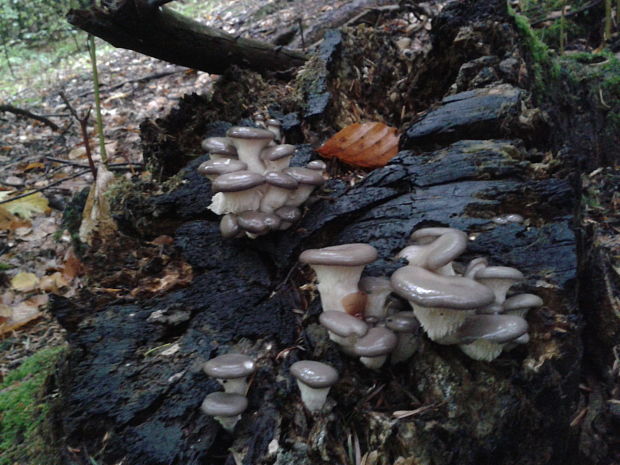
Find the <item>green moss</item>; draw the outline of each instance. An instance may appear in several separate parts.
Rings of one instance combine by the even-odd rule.
[[[64,347],[55,347],[42,350],[27,359],[20,367],[8,373],[0,388],[0,465],[11,465],[17,463],[27,463],[31,465],[52,465],[58,463],[53,453],[44,433],[46,417],[51,405],[43,398],[44,385],[47,377],[53,368]]]

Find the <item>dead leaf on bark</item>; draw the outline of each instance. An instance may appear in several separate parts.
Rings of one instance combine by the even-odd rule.
[[[338,132],[317,150],[320,155],[326,158],[336,158],[348,164],[366,168],[375,168],[382,167],[397,154],[399,137],[396,133],[396,129],[378,122],[372,123],[355,123]]]
[[[150,277],[142,280],[139,286],[131,291],[131,295],[135,297],[166,292],[174,288],[187,286],[191,283],[193,276],[192,267],[184,261],[180,263],[170,263],[163,272],[164,275],[159,277]]]

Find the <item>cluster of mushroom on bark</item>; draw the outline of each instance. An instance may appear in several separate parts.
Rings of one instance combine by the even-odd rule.
[[[450,228],[422,228],[411,235],[413,243],[401,251],[396,257],[406,259],[408,265],[396,270],[391,277],[360,278],[365,266],[376,259],[377,253],[372,245],[357,243],[307,250],[301,254],[300,261],[311,266],[316,273],[323,312],[318,321],[329,330],[330,339],[340,345],[345,353],[360,357],[361,362],[372,369],[379,369],[390,354],[392,363],[398,363],[410,357],[416,351],[418,323],[432,341],[446,345],[458,345],[463,352],[473,359],[491,361],[498,357],[502,351],[529,342],[528,327],[525,317],[528,310],[543,305],[542,298],[532,294],[518,294],[507,298],[508,289],[525,278],[518,269],[501,266],[490,266],[485,258],[474,259],[458,274],[453,263],[466,249],[468,238],[462,231]],[[405,311],[394,295],[407,300],[414,311]]]
[[[208,394],[202,403],[201,410],[206,414],[215,418],[227,431],[231,432],[248,406],[246,395],[248,388],[248,377],[252,375],[256,369],[255,361],[249,356],[238,353],[228,353],[209,360],[203,366],[203,370],[207,375],[216,379],[224,389],[224,393],[220,391]],[[338,381],[338,373],[334,368],[324,363],[311,361],[300,361],[291,365],[290,372],[297,380],[303,404],[312,412],[319,411],[325,404],[330,387]]]
[[[279,120],[259,118],[255,121],[258,127],[233,127],[228,130],[225,137],[211,137],[204,140],[201,146],[210,154],[210,159],[199,166],[198,171],[212,181],[213,198],[208,208],[215,213],[223,216],[220,223],[220,230],[223,237],[228,238],[240,237],[246,235],[251,238],[266,234],[273,230],[286,230],[301,217],[300,207],[308,198],[316,187],[323,184],[326,165],[321,161],[312,161],[305,167],[288,167],[296,147],[289,144],[277,144],[281,140]]]

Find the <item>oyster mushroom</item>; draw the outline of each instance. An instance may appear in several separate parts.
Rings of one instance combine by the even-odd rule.
[[[300,361],[293,364],[290,369],[291,374],[296,378],[298,386],[300,390],[302,402],[310,412],[314,413],[322,409],[326,401],[330,389],[338,380],[338,372],[331,366],[320,362],[312,361]]]
[[[230,173],[219,176],[212,182],[212,190],[217,193],[213,197],[208,209],[219,215],[230,213],[239,213],[250,210],[258,210],[263,193],[265,176],[249,171],[245,170]]]
[[[299,207],[309,198],[314,189],[324,183],[324,179],[320,171],[299,167],[292,167],[284,170],[285,173],[293,177],[299,184],[297,188],[285,204],[288,206]]]
[[[397,336],[390,330],[384,327],[372,327],[365,336],[357,340],[353,347],[353,352],[360,357],[360,361],[368,368],[374,370],[378,370],[384,364],[387,357],[394,349],[398,342]]]
[[[377,256],[377,252],[375,248],[367,244],[361,243],[351,243],[342,245],[327,247],[320,249],[310,249],[303,252],[299,258],[301,262],[310,265],[317,275],[318,285],[323,311],[333,310],[346,312],[353,315],[363,313],[367,297],[358,288],[358,283],[362,272],[365,265],[375,260]]]
[[[204,363],[203,370],[208,376],[215,378],[223,387],[226,392],[245,395],[247,388],[247,377],[254,373],[256,369],[255,364],[252,358],[246,355],[237,353],[229,353],[211,359]]]
[[[268,170],[277,171],[281,171],[289,167],[289,164],[295,150],[295,146],[288,144],[280,144],[263,149],[260,155],[263,162]]]
[[[467,235],[462,231],[451,228],[423,228],[411,234],[411,238],[417,243],[403,249],[397,256],[397,258],[405,258],[409,264],[418,266],[435,271],[442,275],[451,276],[455,275],[451,262],[463,253],[467,246]]]
[[[398,339],[397,344],[390,356],[390,360],[393,365],[407,360],[415,353],[419,346],[419,339],[418,332],[420,325],[418,321],[411,312],[399,312],[386,318],[386,327],[391,330],[396,334]]]
[[[257,128],[235,126],[229,129],[226,134],[237,150],[239,159],[248,164],[248,170],[261,175],[265,170],[265,166],[260,158],[261,151],[272,141],[274,137],[273,133],[265,129]]]
[[[367,324],[363,321],[347,313],[339,311],[323,311],[319,317],[319,323],[327,329],[331,340],[343,347],[345,353],[350,353],[353,346],[356,341],[367,333],[369,329]]]
[[[232,432],[235,426],[240,419],[242,414],[247,408],[248,402],[246,397],[240,394],[221,392],[215,392],[206,396],[201,406],[201,410],[206,414],[215,418],[222,426],[227,431]]]
[[[237,159],[237,151],[230,139],[225,137],[210,137],[203,140],[201,146],[209,155],[211,160],[232,158]]]

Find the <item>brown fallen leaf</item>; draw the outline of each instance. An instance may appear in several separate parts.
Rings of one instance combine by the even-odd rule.
[[[320,155],[326,158],[337,158],[345,163],[360,167],[371,168],[382,167],[397,154],[399,137],[396,133],[396,129],[379,122],[372,123],[355,123],[341,130],[326,142],[317,150]]]
[[[15,290],[22,292],[28,292],[38,288],[39,280],[34,273],[24,272],[20,272],[14,276],[11,280],[11,287]]]

